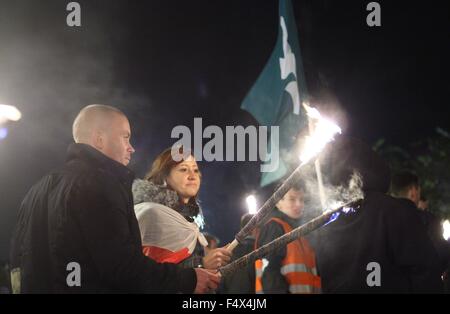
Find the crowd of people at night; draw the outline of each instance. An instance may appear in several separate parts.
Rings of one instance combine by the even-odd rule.
[[[225,277],[219,273],[220,268],[291,231],[305,222],[308,194],[304,182],[298,182],[279,200],[269,216],[232,251],[214,235],[201,232],[202,211],[198,199],[203,175],[194,157],[178,148],[187,157],[177,162],[172,156],[172,148],[166,149],[157,156],[144,178],[138,180],[127,166],[134,152],[131,142],[131,128],[126,115],[117,108],[104,105],[91,105],[82,109],[75,119],[72,127],[74,143],[69,146],[65,164],[46,175],[29,190],[21,204],[11,243],[10,260],[2,263],[0,271],[0,293],[155,293],[280,294],[351,293],[449,293],[448,276],[450,257],[450,242],[442,237],[442,221],[429,210],[426,199],[421,194],[420,178],[410,171],[391,173],[387,163],[362,141],[342,136],[327,147],[323,170],[329,183],[336,186],[344,184],[356,170],[362,176],[364,197],[362,204],[355,212],[340,215],[337,219]],[[77,277],[67,266],[74,262],[81,270],[81,280],[70,282],[68,275]],[[241,219],[241,229],[253,217],[247,213]]]

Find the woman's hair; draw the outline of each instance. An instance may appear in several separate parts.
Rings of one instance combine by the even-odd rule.
[[[170,147],[165,150],[157,156],[152,165],[150,170],[147,173],[144,178],[147,180],[152,182],[158,185],[166,185],[166,179],[169,175],[171,170],[176,166],[184,160],[177,161],[173,160],[171,153],[172,148]],[[183,154],[183,149],[181,146],[178,153]],[[199,171],[199,175],[201,179],[201,174]]]

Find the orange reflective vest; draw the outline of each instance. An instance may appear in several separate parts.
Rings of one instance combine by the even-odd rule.
[[[282,261],[282,265],[280,271],[285,278],[289,286],[289,293],[320,293],[321,289],[321,280],[317,273],[314,251],[312,249],[305,238],[301,237],[300,238],[288,244],[285,258]],[[258,295],[264,293],[262,283],[263,265],[263,261],[260,259],[255,261],[256,274],[255,291]],[[272,218],[268,221],[274,221],[280,224],[283,228],[285,233],[292,231],[291,225],[278,218]]]

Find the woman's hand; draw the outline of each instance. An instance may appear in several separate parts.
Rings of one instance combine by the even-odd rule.
[[[230,252],[225,248],[218,248],[216,249],[210,250],[207,255],[203,258],[203,267],[206,269],[216,270],[221,267],[225,265],[230,261],[232,253]]]

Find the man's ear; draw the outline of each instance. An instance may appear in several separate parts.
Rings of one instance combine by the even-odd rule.
[[[414,197],[414,187],[410,187],[407,192],[407,198],[412,201],[413,201]]]
[[[103,150],[105,144],[104,141],[105,141],[104,136],[101,131],[95,131],[93,135],[93,146],[98,150]]]
[[[413,186],[409,188],[408,193],[408,199],[409,199],[414,202],[417,198],[418,190],[418,188],[414,186]]]

